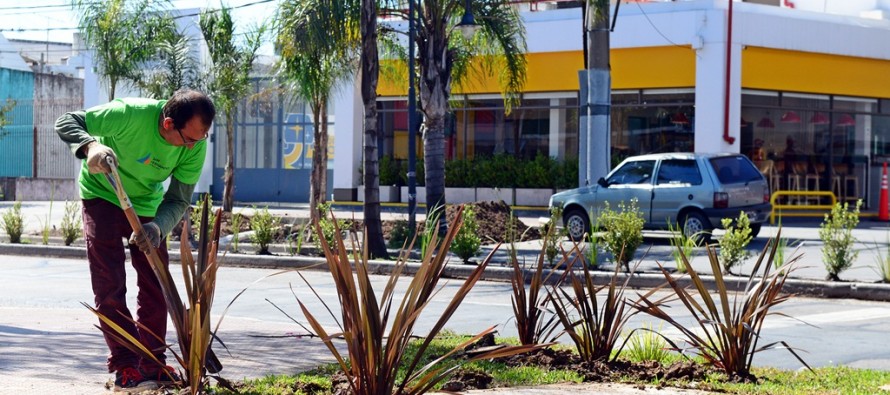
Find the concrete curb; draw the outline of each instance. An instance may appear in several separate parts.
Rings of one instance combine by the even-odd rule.
[[[841,298],[874,301],[890,301],[890,284],[880,283],[821,281],[817,280],[788,278],[784,286],[785,292],[800,296],[823,298]],[[325,259],[320,257],[260,255],[250,255],[226,253],[219,263],[224,266],[277,269],[292,269],[325,270]],[[0,255],[40,256],[83,259],[87,256],[85,247],[68,247],[64,246],[0,243]],[[665,276],[658,273],[635,273],[628,282],[629,289],[647,289],[666,286]],[[488,266],[483,275],[482,280],[501,282],[510,282],[513,275],[513,269],[509,267]],[[454,261],[445,267],[444,276],[448,278],[461,279],[467,277],[476,269],[477,265],[462,265]],[[369,271],[373,274],[385,275],[390,273],[396,261],[371,260]],[[726,276],[724,280],[730,290],[744,291],[748,278],[743,276]],[[597,284],[604,284],[611,280],[612,275],[611,271],[594,270],[589,273]],[[555,283],[563,271],[546,269],[543,276],[550,279],[549,283]],[[416,273],[421,264],[409,262],[402,273],[409,275]],[[714,277],[709,275],[700,275],[708,289],[714,289],[715,284]],[[169,253],[171,261],[178,262],[180,255],[178,249],[172,249]],[[685,287],[692,285],[688,277],[679,277],[678,282]],[[627,274],[619,273],[619,283],[625,281]],[[524,269],[526,278],[530,278],[533,271],[529,269]]]

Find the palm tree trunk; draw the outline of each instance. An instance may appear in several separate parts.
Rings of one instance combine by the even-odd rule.
[[[325,202],[326,184],[327,146],[328,145],[327,128],[326,102],[322,100],[312,104],[313,113],[314,133],[314,139],[310,188],[310,219],[313,224],[319,220],[320,216],[318,209],[318,205]]]
[[[377,126],[376,93],[379,71],[377,41],[376,0],[361,0],[361,36],[362,40],[361,55],[361,92],[364,109],[364,180],[365,192],[363,209],[365,230],[367,235],[368,250],[371,257],[389,259],[383,235],[380,211],[379,191],[378,134]]]
[[[226,125],[227,156],[224,177],[223,204],[223,211],[228,212],[232,212],[233,207],[234,163],[234,109],[232,108],[225,109]]]
[[[420,64],[419,83],[421,106],[424,117],[422,128],[424,148],[424,165],[427,200],[427,218],[431,218],[440,210],[444,211],[446,200],[444,189],[445,182],[444,177],[445,149],[444,138],[445,120],[448,108],[451,85],[451,69],[453,62],[453,55],[447,48],[447,34],[444,28],[440,29],[432,28],[421,32],[418,41]],[[444,215],[439,215],[440,223],[440,233],[447,231],[447,221]],[[446,20],[437,20],[437,24],[445,25]],[[425,12],[429,12],[431,7],[426,7]]]

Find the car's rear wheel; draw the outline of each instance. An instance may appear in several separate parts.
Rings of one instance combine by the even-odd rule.
[[[712,227],[709,220],[704,216],[704,214],[698,211],[692,211],[685,214],[682,222],[683,224],[683,234],[688,238],[696,238],[701,243],[706,243],[710,241],[713,228]]]
[[[750,235],[752,238],[756,238],[760,232],[762,227],[762,224],[751,224],[750,227],[750,231],[751,229]]]
[[[564,226],[570,239],[574,241],[583,241],[585,233],[590,232],[590,223],[586,212],[582,209],[576,207],[567,210],[563,216]]]

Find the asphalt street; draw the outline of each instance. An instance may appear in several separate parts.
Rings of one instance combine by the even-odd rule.
[[[0,393],[68,393],[77,394],[104,393],[103,384],[112,376],[104,372],[105,345],[95,324],[97,320],[80,302],[90,303],[92,298],[85,260],[16,256],[0,256],[0,375]],[[336,310],[335,290],[327,272],[302,271],[305,283],[295,271],[222,267],[220,271],[214,311],[220,314],[240,291],[247,289],[230,307],[221,322],[218,333],[229,349],[219,353],[225,366],[224,377],[231,379],[255,378],[270,374],[294,373],[331,360],[318,338],[307,337],[308,333],[278,308],[302,323],[306,322],[298,310],[297,299],[304,302],[327,327],[336,325],[306,283]],[[890,351],[885,347],[890,308],[886,303],[836,299],[794,298],[776,310],[795,319],[776,316],[766,324],[761,344],[783,339],[802,351],[806,361],[813,366],[844,365],[856,367],[890,370]],[[477,332],[497,324],[500,336],[514,336],[509,283],[479,282],[446,327],[458,333]],[[460,284],[460,280],[448,280],[425,314],[431,319],[422,319],[416,333],[423,334]],[[802,365],[783,350],[771,350],[756,356],[755,365],[797,369]],[[631,328],[645,325],[663,329],[672,336],[677,333],[653,319],[638,315],[628,324]],[[375,275],[375,286],[382,289],[384,277]],[[403,292],[408,278],[399,283],[398,292]],[[132,280],[128,289],[136,289]],[[629,292],[628,297],[635,298],[635,292]]]

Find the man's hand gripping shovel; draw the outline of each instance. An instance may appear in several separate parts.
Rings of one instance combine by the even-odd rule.
[[[146,254],[151,266],[159,281],[166,301],[167,309],[176,329],[181,350],[188,350],[189,334],[185,324],[186,308],[183,304],[171,275],[167,267],[159,256],[155,247],[149,243],[149,248]],[[143,227],[123,187],[114,159],[105,157],[111,171],[105,174],[107,179],[113,188],[123,210],[134,232],[137,236],[144,233]],[[221,371],[222,365],[212,349],[207,349],[207,371],[211,373],[217,373]]]

